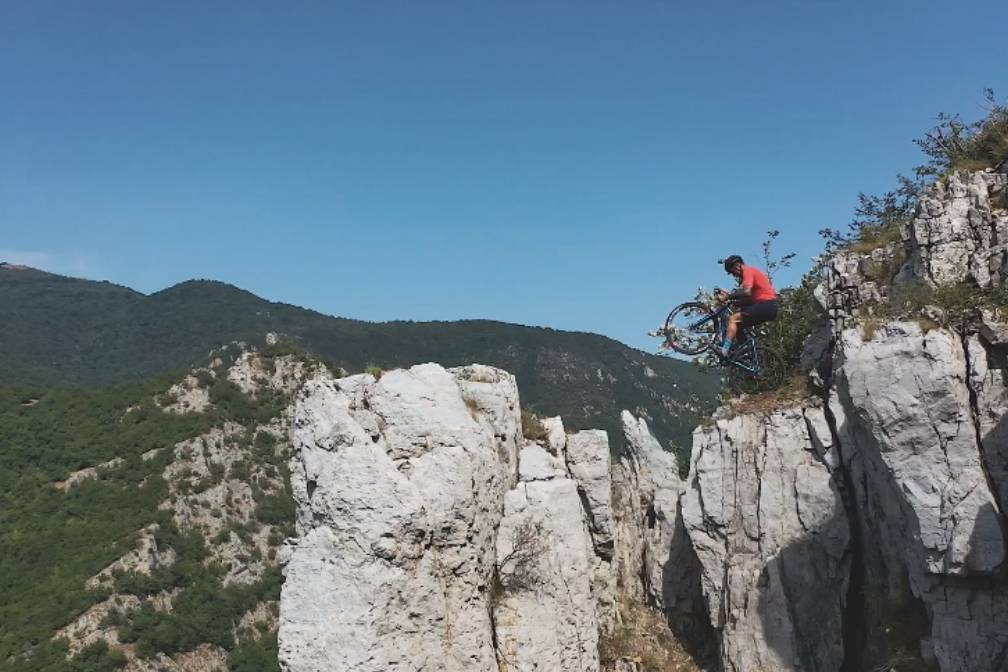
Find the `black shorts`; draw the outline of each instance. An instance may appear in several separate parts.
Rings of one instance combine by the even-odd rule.
[[[776,298],[771,300],[753,303],[741,308],[742,319],[741,324],[741,328],[743,332],[750,330],[754,327],[777,318],[779,307],[779,302]]]

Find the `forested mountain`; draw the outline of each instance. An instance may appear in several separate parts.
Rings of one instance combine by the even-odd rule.
[[[448,322],[367,322],[334,317],[287,304],[270,302],[233,286],[213,281],[188,281],[150,295],[106,282],[95,282],[6,265],[0,267],[0,361],[5,384],[32,387],[73,386],[94,387],[133,382],[204,363],[211,350],[236,340],[258,347],[271,331],[310,353],[350,372],[373,366],[389,368],[434,360],[448,367],[478,362],[506,369],[517,376],[524,406],[543,414],[561,414],[572,428],[600,427],[615,430],[618,413],[625,407],[648,415],[659,438],[684,446],[697,419],[696,410],[713,400],[720,382],[685,363],[636,351],[604,336],[479,320]]]

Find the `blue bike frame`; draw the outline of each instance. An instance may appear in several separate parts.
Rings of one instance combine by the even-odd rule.
[[[723,357],[719,352],[715,351],[716,355],[725,363],[733,365],[754,375],[758,375],[761,369],[756,336],[754,330],[750,330],[745,336],[745,340],[732,350],[731,358]],[[695,331],[708,322],[714,321],[721,343],[725,341],[727,330],[727,317],[731,312],[731,308],[727,303],[717,309],[714,313],[690,325],[689,329]]]

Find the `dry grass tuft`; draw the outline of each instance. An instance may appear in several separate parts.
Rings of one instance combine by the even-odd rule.
[[[624,604],[620,611],[621,621],[612,633],[603,633],[599,643],[599,652],[603,670],[614,670],[619,662],[634,662],[642,672],[701,672],[702,668],[674,636],[661,614],[641,604]]]
[[[529,411],[523,409],[521,413],[523,437],[532,441],[544,441],[547,437],[547,430],[537,415]]]
[[[818,399],[807,376],[799,373],[789,377],[780,388],[770,391],[740,397],[729,402],[725,408],[726,413],[722,417],[731,417],[748,414],[761,415],[769,415],[778,411],[810,403]]]
[[[849,252],[867,254],[877,249],[902,240],[901,228],[896,224],[891,224],[884,226],[864,227],[859,234],[859,239],[844,247],[842,251]]]
[[[880,324],[880,320],[876,317],[870,316],[862,318],[861,325],[862,337],[865,342],[869,342],[873,340],[878,328]]]

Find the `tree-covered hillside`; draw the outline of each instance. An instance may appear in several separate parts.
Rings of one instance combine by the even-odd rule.
[[[258,378],[283,367],[285,387],[244,390],[227,379],[228,361],[188,379],[207,401],[200,409],[182,413],[170,409],[175,397],[166,379],[93,390],[0,388],[0,596],[0,672],[109,672],[133,661],[127,670],[221,669],[249,672],[276,670],[276,607],[282,580],[276,552],[282,540],[293,533],[293,499],[289,491],[288,407],[293,389],[312,365],[287,355],[281,362],[264,353],[246,361]]]
[[[487,321],[373,323],[332,317],[287,304],[269,302],[241,289],[219,282],[189,281],[148,296],[116,285],[59,276],[32,269],[20,270],[0,266],[0,365],[6,385],[92,387],[140,381],[159,374],[185,369],[204,361],[210,351],[233,340],[261,346],[268,331],[282,334],[309,352],[347,370],[360,371],[369,366],[392,368],[433,360],[449,367],[478,362],[507,369],[517,376],[524,406],[544,414],[561,414],[572,428],[600,427],[616,431],[619,411],[625,407],[646,414],[660,438],[686,447],[699,409],[714,399],[719,381],[682,362],[642,353],[603,336]]]

